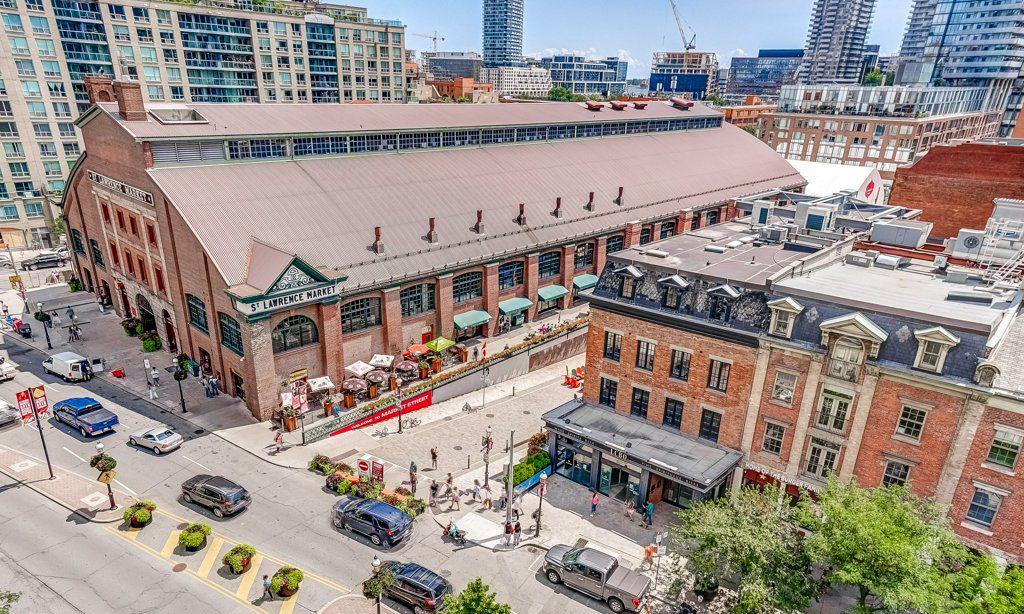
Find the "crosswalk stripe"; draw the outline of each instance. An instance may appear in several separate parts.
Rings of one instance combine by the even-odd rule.
[[[241,578],[241,582],[236,591],[236,596],[240,599],[247,600],[252,586],[257,576],[263,557],[257,552],[253,557],[249,568]]]
[[[279,609],[279,614],[290,614],[293,612],[295,605],[297,601],[297,592],[286,599],[281,605]]]
[[[173,530],[169,535],[163,547],[160,552],[160,555],[165,558],[169,558],[173,554],[174,548],[178,545],[179,534],[182,532],[179,530]]]
[[[200,578],[206,578],[209,573],[217,561],[221,547],[225,540],[219,536],[214,538],[212,542],[208,545],[206,554],[199,568],[196,573]]]

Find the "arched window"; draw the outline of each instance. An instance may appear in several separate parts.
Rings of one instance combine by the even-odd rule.
[[[453,291],[453,301],[457,304],[465,302],[483,296],[483,274],[479,271],[472,271],[455,276],[452,283]]]
[[[860,366],[864,356],[864,344],[859,340],[847,337],[842,337],[834,345],[828,367],[828,372],[830,376],[850,381],[856,381]]]
[[[435,308],[435,285],[431,283],[423,283],[403,289],[400,293],[400,298],[402,317],[408,317],[431,311]]]
[[[524,278],[524,263],[520,261],[507,262],[499,266],[498,274],[499,280],[499,290],[511,289],[523,284]]]
[[[196,296],[190,294],[186,294],[186,298],[188,318],[190,324],[199,330],[205,333],[209,333],[208,326],[207,315],[204,302]]]
[[[272,344],[274,354],[284,352],[318,342],[318,330],[313,320],[303,315],[296,315],[285,318],[272,330]]]
[[[237,320],[223,313],[218,312],[218,316],[221,339],[221,344],[233,352],[240,356],[244,356],[242,337],[240,326]]]
[[[578,270],[587,268],[593,265],[594,259],[594,242],[585,242],[576,245],[574,259],[574,268]]]
[[[556,251],[544,253],[538,257],[538,277],[541,279],[552,277],[558,275],[561,271],[561,253]]]
[[[624,235],[616,235],[607,238],[606,245],[606,253],[608,254],[623,250],[624,245]]]
[[[342,333],[351,333],[380,325],[381,320],[380,299],[375,297],[367,297],[353,300],[341,306]]]

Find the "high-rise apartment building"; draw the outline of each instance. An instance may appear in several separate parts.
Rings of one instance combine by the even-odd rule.
[[[719,66],[717,56],[714,52],[685,51],[681,52],[654,52],[648,88],[651,95],[666,94],[670,95],[685,94],[695,99],[704,99],[705,97],[718,94],[718,72]]]
[[[2,178],[0,182],[0,234],[13,246],[49,245],[52,216],[46,195],[63,192],[65,175],[82,150],[72,121],[89,106],[84,81],[86,75],[100,73],[141,83],[144,101],[154,103],[193,102],[303,102],[334,103],[355,101],[404,102],[404,28],[400,22],[368,18],[366,9],[286,0],[264,3],[203,0],[184,2],[129,0],[96,1],[82,0],[3,0],[0,4],[4,41],[0,48],[0,139],[3,143]]]
[[[469,78],[479,82],[481,69],[483,62],[482,57],[477,52],[445,52],[436,51],[432,52],[421,52],[424,70],[437,80],[447,80],[459,78]]]
[[[492,68],[484,67],[481,71],[481,78],[484,82],[493,84],[495,92],[500,95],[529,97],[534,98],[545,98],[553,86],[550,71],[538,66],[506,66]]]
[[[524,0],[483,0],[483,61],[485,67],[523,66],[523,36]]]
[[[809,26],[803,61],[798,74],[798,82],[807,84],[832,83],[857,83],[861,74],[866,40],[875,5],[875,0],[815,0]]]
[[[926,48],[938,0],[914,0],[899,54],[901,65],[905,62],[919,62],[923,56]],[[898,74],[897,83],[903,83]]]
[[[625,75],[626,61],[615,58],[609,58],[602,60],[592,60],[580,55],[556,55],[542,58],[539,62],[540,67],[550,72],[553,87],[564,88],[574,93],[587,95],[592,94],[613,95],[625,91]]]
[[[729,66],[728,94],[767,96],[777,96],[782,85],[793,84],[803,58],[803,49],[761,49],[756,57],[733,57]]]

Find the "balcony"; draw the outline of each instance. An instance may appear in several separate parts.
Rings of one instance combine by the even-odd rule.
[[[829,360],[827,368],[827,374],[828,376],[847,381],[856,382],[860,365],[843,360],[833,358]]]

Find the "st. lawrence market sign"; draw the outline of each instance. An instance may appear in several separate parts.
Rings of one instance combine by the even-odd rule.
[[[106,188],[150,205],[154,205],[154,200],[152,194],[135,187],[105,176],[94,171],[90,170],[87,175],[91,181]]]
[[[339,286],[335,284],[307,288],[274,296],[248,301],[235,300],[235,307],[241,313],[247,316],[254,316],[296,307],[337,297],[339,293]]]

